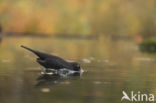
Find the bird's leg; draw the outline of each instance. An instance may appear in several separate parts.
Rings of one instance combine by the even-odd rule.
[[[41,74],[46,74],[46,69],[44,67],[41,72]]]

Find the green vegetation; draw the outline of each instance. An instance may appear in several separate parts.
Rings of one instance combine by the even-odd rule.
[[[141,51],[153,53],[156,53],[156,38],[148,38],[150,39],[146,39],[141,43],[139,44],[140,46]]]
[[[140,44],[144,45],[148,45],[146,46],[155,45],[156,47],[156,38],[149,38],[151,39],[146,39],[143,41],[144,42]]]

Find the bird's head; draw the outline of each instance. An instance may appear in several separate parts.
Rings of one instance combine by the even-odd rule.
[[[79,64],[76,62],[72,62],[73,70],[81,72],[85,72],[84,71],[80,65],[81,64]]]

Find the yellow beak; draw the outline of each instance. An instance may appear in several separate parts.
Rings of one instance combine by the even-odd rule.
[[[83,70],[82,68],[80,71],[81,73],[85,71]]]

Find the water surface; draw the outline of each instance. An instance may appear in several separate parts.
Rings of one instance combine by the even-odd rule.
[[[151,93],[156,94],[156,68],[156,61],[155,56],[146,54],[140,52],[136,44],[132,41],[115,41],[108,39],[96,40],[74,39],[43,38],[18,37],[8,37],[3,39],[2,43],[0,45],[0,103],[64,103],[119,103],[121,99],[123,90],[127,92],[132,91],[140,91],[143,93]],[[56,55],[72,61],[76,61],[80,63],[86,72],[81,76],[72,77],[63,79],[56,77],[49,79],[41,80],[43,81],[38,80],[40,77],[40,71],[42,67],[36,63],[36,56],[30,52],[20,48],[20,45],[24,45],[38,50]]]

